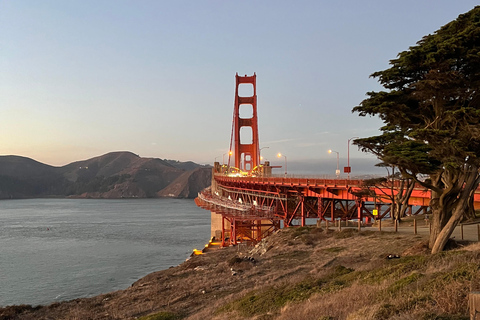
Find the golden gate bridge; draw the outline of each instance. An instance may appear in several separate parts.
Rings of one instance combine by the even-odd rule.
[[[349,174],[347,179],[321,179],[313,177],[296,177],[271,175],[273,166],[267,161],[261,164],[258,132],[256,81],[256,73],[252,76],[240,76],[236,74],[236,84],[233,121],[229,157],[226,165],[214,162],[211,187],[199,193],[195,201],[198,206],[210,211],[212,215],[212,229],[211,236],[222,242],[222,246],[233,245],[246,241],[255,243],[279,229],[283,227],[296,226],[305,226],[311,221],[328,221],[332,223],[338,220],[356,220],[359,228],[370,223],[374,219],[384,219],[391,211],[391,198],[384,195],[399,193],[399,187],[395,185],[382,187],[378,186],[366,193],[363,180],[350,179],[350,167],[344,168]],[[414,215],[427,212],[431,197],[430,190],[416,184],[408,201],[407,215]],[[246,97],[238,95],[240,85],[253,85],[253,94]],[[251,130],[251,141],[243,142],[241,136],[242,128]],[[240,117],[240,108],[250,108],[252,117]],[[480,193],[478,189],[474,197],[474,209],[480,208]]]

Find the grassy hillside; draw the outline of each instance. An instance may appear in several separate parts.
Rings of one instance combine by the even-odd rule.
[[[467,296],[470,290],[480,290],[480,244],[462,245],[436,255],[428,254],[425,237],[402,234],[345,229],[341,231],[327,231],[317,227],[284,229],[264,240],[254,248],[243,245],[210,251],[203,255],[193,257],[179,266],[151,274],[135,283],[128,289],[86,299],[81,299],[35,308],[24,306],[0,309],[0,319],[139,319],[143,320],[164,319],[287,319],[291,320],[330,319],[468,319]]]

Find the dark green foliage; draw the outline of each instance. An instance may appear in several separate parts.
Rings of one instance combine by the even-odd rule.
[[[458,166],[465,162],[466,156],[471,161],[480,157],[480,130],[476,127],[480,122],[480,94],[477,89],[480,83],[480,7],[476,7],[431,35],[425,37],[407,51],[401,52],[396,59],[390,61],[392,68],[371,74],[389,91],[367,93],[369,97],[352,110],[361,116],[370,115],[379,116],[386,124],[381,128],[383,135],[361,139],[355,141],[363,150],[373,152],[385,162],[402,167],[413,173],[430,173],[446,164]]]
[[[437,252],[443,248],[448,237],[443,236],[437,241],[436,237],[445,226],[457,207],[461,208],[453,218],[458,221],[462,216],[473,216],[473,205],[464,205],[467,199],[478,186],[480,181],[480,91],[480,5],[440,28],[433,34],[426,36],[408,50],[400,53],[397,58],[390,61],[391,68],[373,73],[386,90],[379,92],[367,92],[368,98],[352,110],[362,116],[378,116],[384,123],[381,135],[359,139],[353,141],[364,151],[373,153],[383,162],[400,169],[404,177],[415,179],[419,183],[435,192],[431,202],[433,214],[438,217],[430,244],[433,251]],[[430,174],[429,180],[418,179],[419,174]]]

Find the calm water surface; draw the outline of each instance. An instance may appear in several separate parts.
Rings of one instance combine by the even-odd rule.
[[[208,242],[210,225],[210,213],[197,207],[192,200],[166,199],[104,200],[75,199],[34,199],[30,200],[0,200],[0,306],[16,304],[30,304],[35,305],[90,296],[126,288],[134,282],[149,273],[177,265],[185,260],[195,248],[201,248]]]

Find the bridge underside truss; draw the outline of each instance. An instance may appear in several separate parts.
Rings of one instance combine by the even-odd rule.
[[[304,226],[320,220],[327,220],[333,223],[336,220],[357,220],[359,224],[369,224],[372,219],[384,218],[390,214],[390,203],[381,200],[381,198],[364,197],[356,195],[360,189],[357,181],[350,181],[340,184],[338,180],[328,180],[298,179],[237,177],[233,178],[215,174],[216,189],[203,191],[196,200],[197,204],[203,208],[222,215],[222,245],[236,244],[240,241],[258,242],[263,238],[282,227],[297,226]],[[418,202],[419,209],[413,212],[410,205],[409,214],[415,214],[426,210],[428,204]]]

